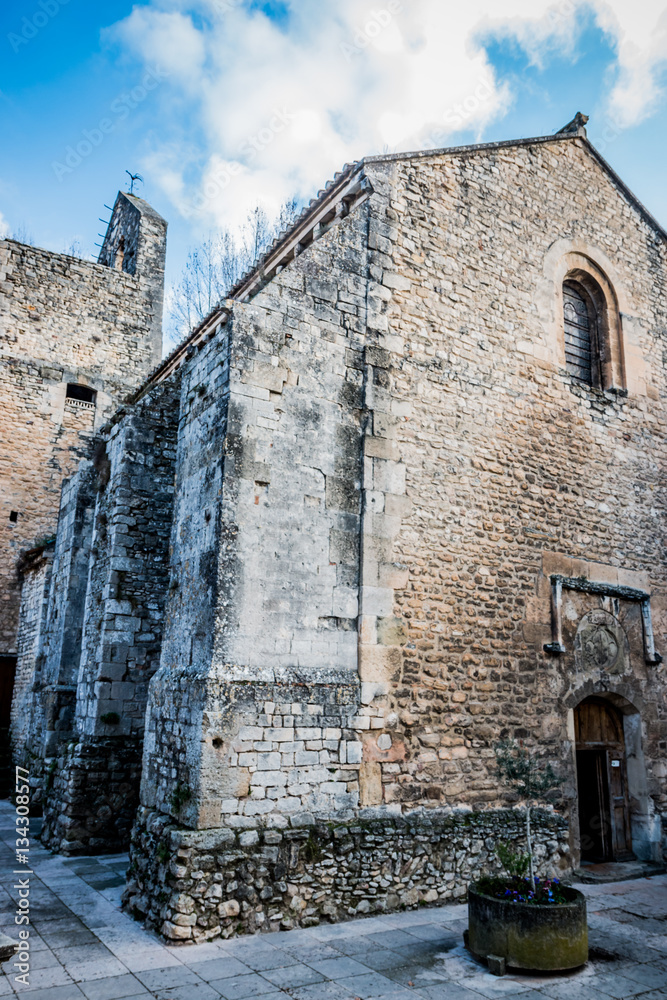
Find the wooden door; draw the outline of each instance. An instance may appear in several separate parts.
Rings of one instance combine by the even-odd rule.
[[[600,698],[592,697],[582,702],[575,710],[575,728],[577,747],[624,746],[622,715],[614,706]]]
[[[575,711],[575,724],[579,810],[582,859],[593,861],[621,861],[633,858],[622,715],[610,702],[598,697],[591,697],[582,702]]]
[[[628,860],[632,858],[629,802],[627,786],[626,764],[624,755],[613,749],[606,749],[606,762],[605,760],[609,793],[609,807],[611,834],[611,842],[610,847],[611,855],[615,861]]]

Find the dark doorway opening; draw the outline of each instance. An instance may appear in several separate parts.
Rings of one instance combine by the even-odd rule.
[[[583,701],[575,710],[575,726],[581,857],[588,862],[621,861],[633,859],[623,723],[622,713],[603,698],[592,697]]]
[[[11,752],[11,747],[9,735],[10,717],[16,667],[16,656],[0,655],[0,798],[8,797],[14,786]]]

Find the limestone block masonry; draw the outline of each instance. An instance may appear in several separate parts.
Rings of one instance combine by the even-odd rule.
[[[15,750],[19,749],[19,755],[25,765],[23,749],[30,744],[30,731],[33,725],[40,724],[43,719],[41,700],[33,714],[33,686],[38,666],[51,582],[53,561],[53,545],[38,548],[26,558],[22,567],[23,584],[21,591],[20,624],[17,637],[17,665],[11,710],[12,714],[12,736]],[[38,781],[41,774],[41,755],[35,755],[39,762],[35,776]]]
[[[48,761],[42,781],[44,820],[41,841],[66,856],[113,853],[125,846],[136,815],[141,767],[142,741],[136,737],[121,739],[108,737],[84,738],[74,736],[79,742],[60,743],[56,756]]]
[[[98,473],[94,462],[83,460],[74,476],[64,482],[49,585],[45,590],[44,613],[34,645],[33,660],[28,670],[22,670],[15,684],[12,733],[15,758],[29,768],[35,804],[42,801],[44,789],[43,763],[54,757],[60,743],[71,738],[75,728],[76,684],[80,655]],[[21,703],[20,689],[27,684],[32,696],[29,714]],[[27,586],[27,570],[23,569],[23,594]],[[27,731],[22,730],[21,719],[29,724]]]
[[[101,448],[96,456],[97,490],[89,525],[90,553],[82,599],[68,602],[69,611],[78,614],[77,644],[54,658],[59,671],[50,675],[51,704],[72,705],[70,732],[50,733],[61,713],[51,708],[41,755],[48,762],[49,782],[42,784],[44,818],[42,841],[66,854],[119,850],[126,846],[138,800],[148,683],[158,667],[168,578],[168,547],[172,514],[174,466],[180,379],[178,373],[115,414],[113,422],[101,431]],[[63,565],[51,588],[52,616],[57,621],[58,583],[67,568]],[[54,629],[46,628],[45,639],[47,647]]]

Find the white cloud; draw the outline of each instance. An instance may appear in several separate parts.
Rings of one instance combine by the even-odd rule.
[[[9,225],[6,220],[2,212],[0,212],[0,239],[4,239],[9,235],[10,229]]]
[[[511,89],[498,78],[483,46],[493,34],[513,38],[537,65],[546,62],[551,52],[574,53],[580,24],[593,17],[610,39],[617,55],[616,82],[610,94],[608,113],[624,128],[650,113],[659,96],[659,75],[667,57],[667,16],[653,0],[503,0],[500,15],[498,0],[470,0],[456,5],[438,0],[380,0],[367,6],[356,0],[290,0],[288,21],[277,24],[242,0],[151,0],[112,29],[128,50],[170,74],[171,83],[164,96],[174,111],[164,119],[173,130],[143,164],[184,215],[201,220],[201,226],[238,224],[258,199],[271,211],[293,194],[306,197],[347,161],[375,152],[445,144],[449,136],[464,127],[477,132],[502,115],[512,101]]]
[[[177,11],[169,12],[150,7],[135,7],[130,15],[116,26],[117,36],[132,48],[139,41],[142,56],[148,64],[166,68],[175,81],[183,85],[196,85],[201,77],[205,55],[206,45],[204,35],[195,28],[190,17]]]
[[[567,54],[575,51],[578,28],[586,17],[594,19],[599,28],[606,33],[616,53],[616,64],[610,68],[616,73],[616,81],[610,92],[606,112],[620,128],[635,126],[653,112],[663,92],[659,80],[667,67],[667,8],[653,0],[559,0],[549,3],[529,0],[510,5],[518,8],[513,17],[490,17],[486,23],[488,30],[516,39],[537,65],[543,65],[546,58],[554,50]]]
[[[663,92],[660,83],[660,77],[667,68],[667,8],[654,0],[596,0],[595,6],[599,23],[614,40],[617,53],[619,74],[618,79],[610,95],[609,112],[621,127],[629,127],[642,121],[654,110]]]

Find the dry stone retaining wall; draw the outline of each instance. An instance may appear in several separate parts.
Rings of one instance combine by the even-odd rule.
[[[481,875],[498,869],[494,846],[501,840],[524,844],[524,817],[522,811],[502,810],[471,812],[435,809],[396,816],[366,810],[351,818],[292,823],[283,829],[189,831],[170,822],[168,818],[141,808],[134,834],[125,906],[173,942],[197,942],[244,933],[313,926],[324,920],[335,921],[402,908],[441,904],[465,898],[468,883]],[[534,812],[534,846],[538,874],[559,875],[568,865],[567,823],[557,814],[539,810]]]

